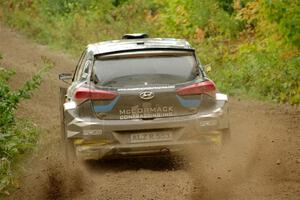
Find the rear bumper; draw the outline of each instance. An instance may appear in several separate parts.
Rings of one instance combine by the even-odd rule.
[[[205,139],[178,141],[162,142],[158,143],[126,144],[110,144],[102,145],[104,144],[82,145],[75,145],[76,152],[76,156],[81,159],[88,160],[95,160],[103,158],[121,157],[142,156],[165,155],[172,153],[178,153],[184,151],[188,147],[194,145],[204,145],[219,144],[221,141],[221,134],[216,134],[212,137],[208,137]]]
[[[159,118],[152,120],[100,120],[96,118],[83,119],[74,117],[67,125],[67,137],[75,146],[77,156],[83,159],[99,159],[105,157],[121,156],[142,155],[181,151],[187,147],[185,146],[207,144],[220,143],[222,139],[222,130],[229,128],[227,101],[218,102],[218,106],[210,113],[198,113],[194,115],[175,117],[163,118]],[[157,141],[134,143],[131,140],[130,135],[138,133],[150,132],[155,132],[166,131],[171,132],[173,136],[171,140],[167,141]]]

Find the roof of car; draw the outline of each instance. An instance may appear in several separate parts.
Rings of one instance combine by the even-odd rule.
[[[115,40],[96,43],[90,44],[87,46],[87,50],[93,52],[94,55],[107,54],[107,53],[118,52],[147,49],[172,49],[193,50],[193,49],[187,41],[182,39],[166,38],[143,38],[141,39],[129,39]]]

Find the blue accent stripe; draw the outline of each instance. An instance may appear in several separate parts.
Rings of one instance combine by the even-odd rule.
[[[202,100],[194,99],[184,99],[181,97],[177,95],[176,96],[177,100],[180,102],[183,107],[191,108],[192,107],[198,107],[200,105],[201,101]]]
[[[120,97],[119,95],[118,97],[117,97],[110,103],[106,105],[94,105],[94,108],[95,112],[106,112],[112,110],[113,108],[116,104]]]

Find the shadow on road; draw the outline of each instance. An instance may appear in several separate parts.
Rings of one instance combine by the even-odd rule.
[[[102,173],[104,171],[120,172],[121,171],[134,171],[142,169],[145,169],[155,171],[172,171],[179,170],[185,168],[185,162],[183,158],[182,157],[174,156],[165,156],[161,157],[145,157],[123,158],[107,159],[96,161],[84,161],[84,165],[90,170],[96,172]]]

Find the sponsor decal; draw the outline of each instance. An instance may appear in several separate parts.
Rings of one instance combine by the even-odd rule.
[[[173,116],[174,111],[174,107],[172,106],[165,106],[161,105],[151,106],[151,104],[148,104],[146,103],[141,106],[134,106],[131,108],[127,109],[123,109],[119,110],[120,118],[121,119],[125,119],[144,118],[151,118],[164,117]]]
[[[177,100],[180,102],[183,107],[190,108],[195,108],[200,106],[201,102],[199,99],[185,99],[177,95],[176,96]]]
[[[206,120],[202,121],[199,121],[199,125],[202,126],[215,126],[219,123],[218,122],[217,120]]]
[[[118,97],[117,97],[111,102],[107,105],[94,105],[94,108],[95,112],[104,112],[111,111],[113,109],[120,97],[119,95]]]
[[[102,133],[103,133],[101,129],[96,129],[94,130],[83,130],[83,135],[92,136],[98,135],[102,135]]]

